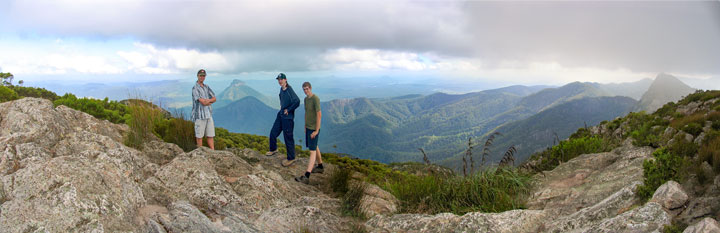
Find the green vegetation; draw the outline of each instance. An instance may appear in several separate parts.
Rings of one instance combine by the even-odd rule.
[[[19,99],[19,97],[17,93],[11,89],[5,86],[0,86],[0,102],[4,102],[14,100]]]
[[[681,182],[687,177],[696,177],[702,185],[711,180],[716,174],[720,174],[720,99],[720,91],[698,91],[675,103],[667,103],[651,115],[644,112],[630,113],[626,116],[610,121],[604,121],[598,126],[599,132],[592,134],[587,129],[581,128],[567,140],[532,156],[527,166],[534,165],[534,172],[552,169],[561,161],[566,161],[580,154],[612,150],[627,138],[632,138],[635,146],[649,146],[657,149],[653,154],[654,160],[645,161],[643,165],[644,182],[636,194],[644,200],[648,200],[659,186],[670,180]],[[678,108],[693,102],[705,102],[699,106],[709,106],[709,108],[700,107],[694,113],[687,115],[677,112]],[[664,135],[668,127],[690,134],[695,138],[699,137],[704,131],[704,139],[700,145],[686,139],[684,134],[680,133]],[[707,121],[711,122],[711,130],[707,131],[705,127]],[[710,172],[702,164],[707,162],[712,168]]]
[[[363,219],[366,218],[366,214],[361,210],[361,201],[364,195],[366,187],[365,183],[361,182],[350,182],[347,188],[347,192],[341,197],[342,203],[342,207],[341,207],[343,214],[350,216],[359,218]]]
[[[580,155],[584,154],[606,152],[616,147],[618,143],[609,139],[595,135],[591,136],[584,133],[575,133],[568,141],[562,141],[558,144],[544,151],[535,154],[529,159],[539,161],[533,170],[542,171],[551,170],[558,166],[561,162],[566,162]],[[585,129],[582,129],[577,132],[580,132]]]
[[[126,123],[130,116],[130,110],[128,106],[115,101],[109,101],[108,98],[101,100],[83,97],[84,98],[78,98],[74,95],[68,93],[53,101],[55,106],[62,105],[87,113],[99,119],[107,120],[113,123]]]
[[[432,214],[444,212],[451,212],[460,215],[471,211],[500,212],[523,207],[525,195],[529,192],[530,177],[514,168],[494,168],[489,168],[468,176],[439,177],[435,176],[408,176],[404,179],[389,183],[387,188],[401,201],[400,211],[404,213],[427,213]]]
[[[143,143],[151,140],[153,134],[158,135],[158,128],[161,124],[161,122],[165,120],[161,110],[157,108],[144,104],[140,104],[132,101],[128,107],[130,117],[125,121],[131,130],[125,135],[124,141],[125,145],[138,149],[141,149]]]
[[[664,226],[662,232],[665,233],[682,233],[687,226],[678,222],[673,221],[673,224]]]
[[[47,99],[53,101],[54,101],[60,98],[58,95],[53,92],[50,91],[43,88],[30,87],[26,87],[15,85],[16,86],[12,86],[8,87],[10,88],[14,91],[20,96],[25,97],[31,97]]]
[[[652,196],[657,188],[666,182],[672,180],[680,182],[683,175],[683,169],[687,161],[682,157],[668,152],[665,148],[657,149],[653,154],[656,160],[646,160],[643,164],[643,174],[645,178],[643,185],[639,186],[637,191],[637,195],[644,200],[649,200]]]

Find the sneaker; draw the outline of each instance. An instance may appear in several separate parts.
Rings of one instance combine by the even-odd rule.
[[[304,175],[302,175],[300,176],[295,178],[295,181],[306,184],[309,184],[309,178]]]
[[[267,156],[271,156],[275,155],[278,151],[277,150],[275,151],[270,151],[266,152],[265,156],[266,155]]]
[[[322,174],[324,172],[324,168],[321,168],[317,166],[316,166],[312,169],[311,173],[318,173]]]
[[[290,160],[284,159],[282,162],[282,166],[287,167],[291,166],[295,161],[295,158],[294,160]]]

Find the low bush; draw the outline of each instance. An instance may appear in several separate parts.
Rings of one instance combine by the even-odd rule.
[[[535,154],[531,156],[531,160],[539,160],[539,162],[536,166],[538,171],[542,171],[551,170],[561,163],[565,162],[582,154],[605,152],[609,151],[616,147],[618,143],[608,139],[598,136],[585,136],[583,137],[570,139],[566,141],[562,141],[558,144],[544,151]]]
[[[18,99],[20,98],[16,92],[6,86],[0,85],[0,102],[4,102]]]
[[[644,161],[643,166],[644,183],[638,187],[637,194],[643,201],[649,200],[652,196],[657,188],[668,181],[672,180],[680,182],[683,175],[684,167],[687,160],[682,156],[674,155],[664,148],[660,148],[653,153],[655,160],[648,160]]]

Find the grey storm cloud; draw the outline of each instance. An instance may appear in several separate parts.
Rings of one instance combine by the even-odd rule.
[[[250,63],[242,66],[264,67],[271,63],[283,62],[285,67],[301,70],[313,65],[315,57],[330,49],[343,48],[375,49],[424,53],[429,52],[444,56],[480,59],[488,65],[508,60],[515,61],[559,62],[565,66],[594,67],[610,69],[625,68],[640,72],[668,72],[720,74],[720,2],[560,2],[554,1],[492,2],[470,1],[171,1],[48,1],[30,0],[4,2],[0,18],[9,23],[5,28],[16,32],[66,36],[88,36],[102,38],[133,38],[159,46],[195,48],[202,50],[234,51],[258,58],[243,58]]]

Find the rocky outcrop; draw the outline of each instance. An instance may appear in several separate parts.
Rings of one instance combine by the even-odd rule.
[[[186,154],[175,145],[156,140],[145,143],[141,151],[127,147],[122,142],[122,134],[128,130],[126,126],[113,124],[63,106],[54,107],[50,101],[32,98],[26,98],[0,104],[0,220],[1,232],[288,232],[306,228],[311,231],[334,232],[347,231],[354,219],[340,215],[340,201],[323,193],[321,185],[327,176],[323,174],[313,174],[311,185],[298,184],[292,178],[301,173],[307,160],[302,158],[291,168],[280,167],[280,157],[266,157],[254,150],[215,151],[202,147]],[[332,171],[334,167],[328,164],[325,171]],[[245,159],[255,161],[251,165]]]
[[[378,215],[369,220],[365,225],[370,232],[478,232],[506,232],[510,233],[519,232],[539,232],[544,224],[544,220],[548,217],[544,211],[530,210],[513,210],[500,213],[482,213],[474,212],[459,216],[449,213],[433,215],[409,214],[399,214],[391,216]]]
[[[534,189],[527,203],[528,210],[515,210],[498,213],[470,213],[460,216],[448,213],[434,215],[406,214],[389,216],[379,215],[372,218],[366,223],[366,228],[372,232],[394,232],[399,231],[422,232],[646,232],[661,231],[665,225],[671,224],[672,216],[663,206],[655,202],[649,202],[640,206],[635,193],[643,179],[642,168],[643,161],[652,157],[652,148],[636,147],[627,140],[623,146],[616,149],[611,152],[582,155],[558,166],[553,170],[536,175]]]
[[[625,145],[610,152],[593,154],[585,154],[560,165],[553,170],[536,175],[535,190],[527,204],[529,209],[552,211],[556,215],[569,215],[583,208],[589,207],[601,201],[624,188],[643,180],[642,167],[643,161],[652,157],[653,150],[648,147],[635,147],[625,141]]]
[[[711,218],[705,218],[701,221],[700,221],[694,225],[690,226],[683,231],[683,233],[720,233],[720,224],[715,220]]]

